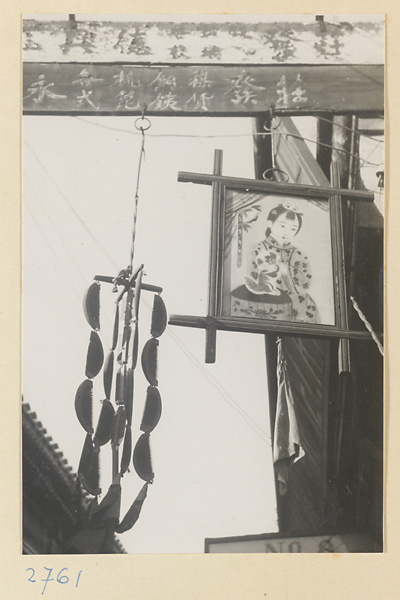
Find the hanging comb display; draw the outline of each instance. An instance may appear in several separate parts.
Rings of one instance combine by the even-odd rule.
[[[133,269],[140,171],[144,152],[145,131],[151,126],[143,111],[142,117],[136,120],[135,125],[142,135],[142,140],[135,197],[130,265],[115,276],[95,276],[85,295],[83,302],[84,315],[91,329],[85,369],[85,379],[78,387],[75,398],[75,410],[79,421],[86,433],[78,471],[80,483],[87,492],[94,496],[95,508],[88,512],[84,539],[91,540],[90,532],[104,530],[104,536],[95,535],[97,546],[95,552],[107,552],[107,540],[112,540],[115,532],[121,533],[130,529],[137,520],[148,491],[148,486],[154,479],[150,449],[150,435],[161,418],[161,398],[158,388],[157,370],[159,339],[167,325],[167,311],[161,295],[162,288],[143,283],[144,266]],[[142,291],[154,293],[150,332],[150,337],[141,351],[141,363],[143,372],[148,384],[142,417],[137,421],[141,432],[133,447],[133,425],[135,390],[135,373],[139,352],[139,314]],[[112,291],[117,294],[110,347],[105,356],[100,335],[100,282],[113,284]],[[121,480],[129,470],[131,462],[137,474],[145,483],[122,520],[120,522]],[[101,503],[97,504],[97,497],[100,493],[100,452],[109,444],[111,448],[112,458],[111,484]],[[105,399],[101,400],[97,424],[94,429],[94,414],[93,397],[97,388],[93,381],[101,371]],[[89,547],[90,543],[82,544],[81,531],[76,538],[77,548]]]
[[[132,272],[131,268],[121,271],[117,277],[95,276],[95,283],[90,286],[84,300],[84,311],[86,319],[92,329],[87,352],[85,371],[86,378],[78,387],[75,398],[75,408],[78,419],[86,434],[78,471],[81,486],[90,494],[96,496],[100,493],[100,449],[110,443],[112,455],[112,473],[110,490],[128,472],[132,462],[136,474],[146,483],[117,528],[120,533],[134,526],[147,495],[148,485],[154,481],[150,447],[150,435],[157,425],[161,417],[162,405],[157,376],[159,338],[165,330],[168,318],[160,287],[143,283],[144,265]],[[151,336],[141,350],[141,364],[143,373],[148,383],[142,416],[138,423],[142,432],[133,447],[132,423],[134,408],[134,386],[139,347],[139,316],[141,291],[154,292],[150,329]],[[111,346],[105,357],[100,335],[100,282],[112,283],[117,296],[111,339]],[[104,399],[100,401],[101,408],[96,427],[93,423],[93,410],[94,380],[102,371]],[[105,514],[108,508],[103,504]]]

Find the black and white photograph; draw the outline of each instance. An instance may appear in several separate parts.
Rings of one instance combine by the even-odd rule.
[[[301,553],[384,553],[384,243],[385,139],[384,116],[385,22],[384,14],[50,14],[40,12],[22,15],[22,405],[21,409],[22,533],[20,553],[26,555]],[[71,573],[69,585],[79,588],[79,572]]]

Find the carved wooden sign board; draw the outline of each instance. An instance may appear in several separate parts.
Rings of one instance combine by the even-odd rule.
[[[340,189],[337,168],[332,168],[332,188],[221,176],[222,151],[216,150],[213,175],[179,172],[178,181],[209,185],[212,189],[212,211],[208,313],[207,317],[197,316],[171,315],[169,324],[207,329],[206,362],[215,362],[216,330],[226,330],[257,333],[275,332],[280,335],[311,336],[341,339],[341,370],[349,371],[348,338],[369,339],[369,332],[350,331],[348,327],[341,205],[341,198],[357,201],[373,202],[373,194],[368,191]]]
[[[266,112],[272,104],[278,114],[307,114],[330,111],[337,113],[359,112],[364,114],[381,110],[383,105],[383,68],[379,65],[363,65],[356,67],[349,65],[259,65],[255,66],[231,65],[227,66],[211,65],[179,65],[56,63],[23,63],[23,114],[97,115],[120,114],[140,114],[144,106],[147,114],[180,115],[219,114],[242,115]]]

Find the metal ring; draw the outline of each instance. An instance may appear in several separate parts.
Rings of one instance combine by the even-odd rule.
[[[263,129],[268,132],[271,132],[277,129],[281,124],[281,120],[279,117],[275,116],[273,116],[273,118],[271,120],[271,127],[267,127],[265,123],[263,125]],[[275,118],[277,120],[277,124],[274,126],[273,127],[273,122]]]
[[[140,131],[146,131],[151,127],[151,123],[149,119],[146,117],[141,116],[136,119],[134,123],[135,128]],[[141,126],[138,125],[139,120],[143,122],[143,125]],[[148,123],[147,124],[147,126],[144,125],[144,122]]]
[[[265,180],[269,181],[273,181],[274,180],[273,173],[277,173],[281,174],[285,176],[285,179],[281,180],[282,183],[285,183],[289,181],[289,175],[284,171],[280,169],[273,167],[268,169],[263,172],[262,177]],[[271,176],[266,175],[270,172]]]

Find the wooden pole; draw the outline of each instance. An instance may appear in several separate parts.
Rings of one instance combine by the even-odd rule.
[[[220,207],[221,185],[220,181],[212,183],[212,212],[211,225],[212,229],[211,234],[210,257],[209,284],[208,315],[211,317],[217,317],[220,301],[217,294],[219,288],[218,284],[220,277],[220,261],[218,244],[219,242],[222,216]],[[209,324],[206,328],[206,336],[205,363],[215,363],[216,357],[216,333],[217,329],[215,324]],[[222,150],[216,149],[214,155],[214,162],[213,175],[222,175],[222,165],[223,155]]]

